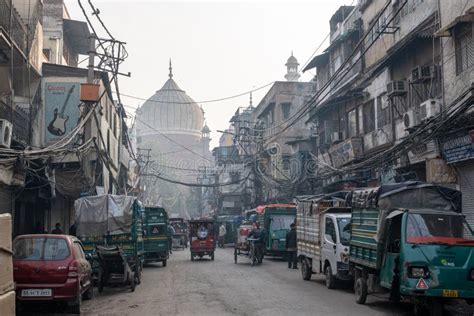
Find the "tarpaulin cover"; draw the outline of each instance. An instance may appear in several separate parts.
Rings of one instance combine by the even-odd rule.
[[[77,235],[86,237],[101,236],[108,234],[112,235],[131,232],[133,217],[133,207],[135,198],[130,196],[114,195],[104,195],[100,196],[84,197],[75,201],[76,222],[77,228]]]

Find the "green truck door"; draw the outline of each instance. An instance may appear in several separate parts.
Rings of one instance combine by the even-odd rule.
[[[403,214],[399,214],[391,218],[386,218],[385,233],[384,256],[382,262],[380,277],[380,284],[384,287],[390,289],[395,281],[397,290],[399,286],[400,268],[400,258],[401,232],[401,226]]]

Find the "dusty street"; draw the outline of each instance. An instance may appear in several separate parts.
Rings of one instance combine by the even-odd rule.
[[[288,270],[285,262],[265,258],[262,266],[251,267],[248,261],[242,257],[237,265],[233,263],[233,249],[217,250],[215,260],[205,259],[191,262],[188,249],[174,251],[167,267],[162,269],[161,264],[145,266],[142,283],[133,294],[127,289],[107,289],[100,295],[96,295],[93,300],[84,302],[83,309],[86,315],[247,315],[359,315],[410,315],[411,309],[406,305],[399,305],[370,297],[366,306],[356,305],[353,294],[349,289],[331,290],[326,289],[322,277],[316,277],[311,281],[303,281],[299,270]]]

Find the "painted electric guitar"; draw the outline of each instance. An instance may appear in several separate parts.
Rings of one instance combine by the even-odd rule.
[[[72,93],[74,91],[75,85],[73,85],[69,90],[63,105],[60,111],[58,111],[58,108],[54,109],[54,117],[48,126],[48,131],[52,134],[56,136],[61,136],[65,134],[66,130],[66,124],[69,119],[69,116],[65,115],[64,114],[65,109]]]

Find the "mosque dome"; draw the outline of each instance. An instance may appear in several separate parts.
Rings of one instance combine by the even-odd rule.
[[[170,69],[169,78],[160,90],[159,90],[144,103],[140,109],[139,120],[142,122],[141,135],[152,134],[156,134],[158,129],[159,132],[170,134],[194,134],[200,137],[204,123],[204,113],[197,103],[182,90],[173,79],[172,69],[170,64]]]

